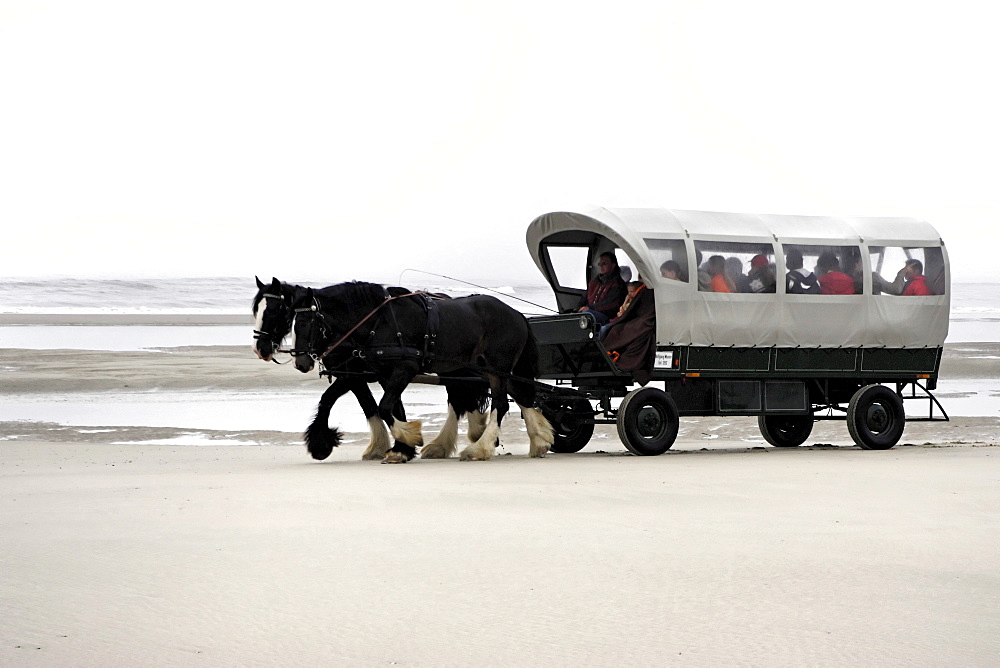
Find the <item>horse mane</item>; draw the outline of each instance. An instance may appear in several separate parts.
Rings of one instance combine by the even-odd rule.
[[[381,304],[385,299],[386,288],[379,284],[357,281],[352,281],[338,284],[314,290],[315,294],[321,298],[339,301],[358,306],[373,308]],[[402,290],[402,288],[389,288],[390,294],[395,294],[397,290]]]
[[[280,285],[283,291],[287,289],[290,294],[290,302],[294,301],[296,296],[300,291],[303,292],[306,290],[302,286],[290,284],[281,280]],[[263,288],[259,289],[252,301],[251,308],[252,312],[256,313],[260,302],[263,300],[264,296],[272,286],[266,284]]]

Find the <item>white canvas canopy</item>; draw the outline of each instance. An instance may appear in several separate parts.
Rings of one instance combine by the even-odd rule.
[[[950,301],[950,272],[944,243],[934,228],[924,221],[906,218],[847,218],[727,213],[658,209],[598,209],[585,212],[552,212],[539,216],[527,228],[527,246],[536,264],[556,291],[560,288],[546,249],[564,243],[582,245],[585,239],[603,237],[599,243],[616,248],[621,264],[630,264],[654,291],[657,310],[657,343],[663,345],[762,347],[873,347],[906,348],[941,347],[947,335]],[[698,290],[697,244],[714,244],[721,248],[727,243],[757,244],[774,250],[769,259],[778,283],[773,294],[720,293]],[[864,294],[785,294],[786,251],[793,247],[823,247],[829,246],[857,248],[863,266]],[[913,248],[937,259],[937,295],[904,297],[890,294],[873,294],[873,274],[888,271],[892,277],[900,267],[872,266],[873,258],[887,248],[908,253]],[[680,262],[689,280],[682,282],[661,278],[655,249],[659,243],[679,249],[672,258]]]

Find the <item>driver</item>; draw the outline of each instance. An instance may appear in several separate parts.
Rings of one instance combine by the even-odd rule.
[[[617,315],[618,311],[625,299],[627,290],[626,283],[622,278],[618,262],[613,252],[605,252],[600,255],[598,264],[599,274],[589,282],[586,294],[582,296],[577,312],[591,312],[599,325],[604,325]]]

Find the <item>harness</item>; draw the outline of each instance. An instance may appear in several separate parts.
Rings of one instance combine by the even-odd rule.
[[[320,353],[311,353],[300,350],[292,351],[292,356],[308,354],[322,366],[321,375],[329,376],[331,381],[334,376],[370,376],[376,372],[371,365],[373,361],[418,360],[418,374],[426,374],[434,360],[453,362],[474,373],[486,374],[533,383],[549,391],[560,391],[548,385],[538,383],[535,379],[516,376],[512,373],[477,366],[466,361],[436,357],[435,350],[440,324],[439,308],[435,302],[451,298],[446,295],[421,291],[393,296],[384,289],[384,300],[366,315],[335,342]],[[391,302],[406,297],[418,297],[427,317],[422,349],[405,344]],[[374,346],[347,341],[357,330],[386,306],[390,312],[385,321],[396,329],[396,344]],[[315,298],[312,306],[295,309],[296,312],[314,311],[322,324],[326,317],[320,307],[319,300]],[[325,362],[327,357],[338,351],[344,355],[333,361],[337,368],[330,368]],[[367,341],[371,341],[377,332],[374,327],[368,332]],[[349,368],[354,361],[362,362],[363,369]],[[468,377],[451,380],[480,381],[484,378]]]
[[[414,292],[392,297],[384,288],[384,300],[324,351],[318,354],[311,353],[314,358],[322,364],[325,358],[339,348],[365,323],[387,306],[391,323],[396,331],[396,343],[392,345],[382,345],[348,346],[351,350],[351,357],[378,361],[411,359],[418,360],[420,373],[425,372],[434,360],[434,355],[440,323],[439,311],[434,302],[444,297],[426,292]],[[417,297],[426,314],[426,330],[424,334],[422,348],[417,348],[405,343],[391,302],[405,297]],[[314,303],[309,307],[296,309],[296,312],[314,311],[322,322],[325,318],[318,299],[314,297]],[[367,340],[371,341],[375,337],[376,331],[373,327],[368,334]]]

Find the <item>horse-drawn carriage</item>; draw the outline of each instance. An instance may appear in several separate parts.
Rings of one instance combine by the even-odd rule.
[[[950,279],[945,243],[927,222],[902,218],[839,218],[719,213],[654,209],[600,209],[586,213],[554,212],[537,217],[526,230],[529,253],[554,291],[560,314],[528,319],[539,348],[539,378],[550,381],[550,390],[539,393],[542,411],[556,431],[554,452],[575,452],[587,445],[596,424],[616,424],[624,446],[637,455],[658,455],[670,448],[676,438],[680,416],[756,416],[762,435],[773,446],[788,447],[804,443],[817,420],[845,420],[853,440],[864,449],[889,449],[899,441],[905,421],[949,419],[934,396],[949,315]],[[599,338],[594,318],[576,310],[601,254],[612,250],[644,280],[655,303],[655,344],[643,378],[651,381],[635,390],[635,373],[619,369]],[[720,293],[710,289],[705,261],[718,255],[737,267],[766,266],[775,279],[770,290]],[[785,279],[792,263],[849,277],[851,293],[795,293]],[[898,269],[911,264],[918,259],[927,290],[910,297]],[[670,260],[682,269],[676,278],[663,278],[659,268]],[[926,410],[906,413],[903,402],[926,403]]]
[[[853,440],[865,449],[889,449],[897,443],[907,420],[948,420],[933,394],[948,326],[950,281],[946,249],[933,227],[921,221],[897,218],[827,218],[640,209],[602,209],[587,213],[557,212],[539,216],[527,230],[528,250],[554,291],[560,314],[529,319],[493,297],[479,295],[438,301],[430,294],[366,283],[345,283],[317,290],[274,281],[269,285],[259,282],[254,302],[256,355],[270,361],[294,326],[294,366],[305,373],[318,360],[335,381],[324,394],[305,439],[314,458],[324,459],[339,442],[339,433],[326,425],[331,406],[345,392],[355,393],[369,421],[372,438],[364,457],[398,461],[455,454],[457,421],[468,413],[472,444],[461,453],[462,459],[492,458],[510,392],[521,407],[530,440],[529,456],[580,451],[590,440],[596,424],[616,424],[623,444],[636,455],[659,455],[673,446],[681,416],[756,416],[763,437],[776,447],[804,444],[817,420],[845,420]],[[610,355],[593,315],[578,308],[600,256],[611,252],[627,262],[646,285],[641,301],[646,316],[633,331],[645,341],[627,360]],[[436,382],[448,388],[449,416],[439,437],[424,445],[419,421],[407,422],[400,397],[408,382]],[[903,403],[926,402],[926,413],[906,415]],[[378,381],[384,392],[377,406],[368,385]],[[817,267],[818,281],[807,267]]]

